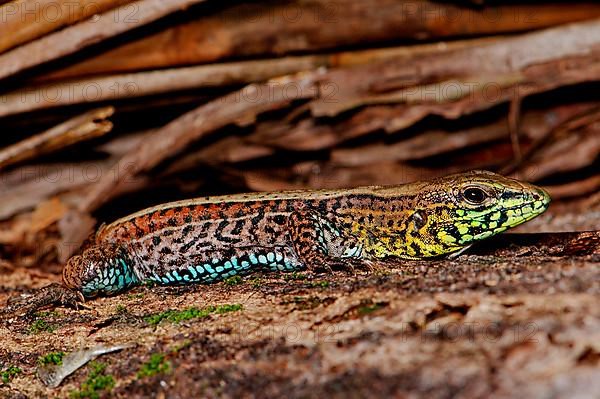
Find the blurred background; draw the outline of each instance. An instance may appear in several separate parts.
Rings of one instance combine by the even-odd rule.
[[[161,202],[204,195],[267,190],[346,187],[404,183],[472,169],[488,169],[547,187],[554,201],[548,213],[521,227],[523,231],[567,231],[597,229],[600,212],[600,89],[600,5],[596,2],[473,1],[319,0],[228,2],[193,0],[152,1],[100,0],[74,2],[66,0],[0,1],[0,255],[3,268],[34,267],[54,274],[99,224]]]

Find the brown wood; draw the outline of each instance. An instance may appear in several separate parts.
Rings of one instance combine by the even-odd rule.
[[[404,102],[413,103],[448,103],[463,98],[477,95],[477,91],[483,91],[487,87],[493,87],[495,92],[525,81],[531,75],[523,73],[536,65],[554,62],[560,64],[563,58],[586,56],[599,52],[600,40],[600,20],[593,20],[539,31],[505,39],[479,47],[462,49],[452,52],[422,57],[416,60],[396,59],[382,61],[351,69],[341,69],[332,71],[322,78],[323,88],[336,87],[336,101],[316,101],[312,106],[313,113],[317,116],[334,116],[343,111],[365,104],[392,103]],[[559,72],[569,76],[570,72],[557,70],[552,73]],[[539,74],[541,70],[532,70]],[[419,85],[422,89],[414,89]],[[487,93],[483,93],[488,97],[492,97]]]
[[[383,41],[423,40],[525,31],[594,18],[600,16],[600,4],[594,2],[524,5],[515,4],[481,9],[440,2],[392,0],[363,1],[359,0],[295,0],[278,4],[259,2],[228,7],[212,16],[199,18],[186,24],[178,25],[144,38],[128,43],[55,73],[53,78],[62,78],[93,74],[151,69],[214,62],[232,57],[278,55],[354,45],[366,45]]]
[[[111,122],[104,120],[114,113],[114,107],[106,107],[93,110],[62,123],[42,133],[34,135],[13,145],[0,149],[0,171],[10,165],[40,156],[72,145],[79,142],[101,136],[111,131],[113,126]]]
[[[91,18],[85,21],[59,31],[0,55],[0,80],[21,71],[70,54],[106,39],[147,24],[172,13],[205,0],[173,0],[166,2],[162,0],[138,0]]]
[[[480,45],[491,41],[487,38],[452,42],[442,48],[432,44],[388,48],[373,50],[353,51],[320,55],[294,56],[262,60],[233,62],[114,75],[89,77],[61,82],[32,85],[2,95],[2,106],[0,110],[0,117],[30,111],[82,103],[134,98],[191,89],[237,85],[264,81],[274,77],[327,67],[343,67],[364,64],[370,62],[398,57],[419,57],[424,55],[450,51],[461,48]]]
[[[108,10],[122,5],[133,0],[81,0],[77,1],[67,0],[16,0],[0,6],[0,15],[2,19],[0,26],[0,53],[12,48],[40,37],[46,34]]]

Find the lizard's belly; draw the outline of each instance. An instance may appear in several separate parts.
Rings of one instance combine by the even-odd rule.
[[[210,283],[222,280],[237,275],[242,275],[261,270],[278,271],[293,271],[303,269],[304,265],[298,260],[291,246],[232,248],[222,251],[204,253],[196,257],[183,256],[178,258],[172,258],[170,263],[160,263],[156,266],[142,260],[134,268],[139,281],[150,280],[162,284],[184,284],[190,282]]]
[[[132,230],[130,226],[122,226],[100,235],[103,241],[120,243],[126,246],[132,258],[137,277],[141,280],[152,280],[162,284],[184,284],[188,282],[214,282],[234,275],[248,273],[257,268],[275,270],[296,270],[302,267],[295,256],[287,227],[287,216],[283,211],[266,215],[250,215],[236,218],[193,221],[179,225],[167,226],[157,229],[150,229],[143,234],[133,237],[126,233]]]

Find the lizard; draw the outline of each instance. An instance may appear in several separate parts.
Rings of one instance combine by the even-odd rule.
[[[159,284],[172,285],[195,283],[212,283],[239,274],[245,274],[258,270],[292,271],[335,267],[387,258],[424,259],[459,252],[472,244],[525,222],[545,211],[550,201],[549,195],[539,187],[485,171],[473,171],[428,181],[392,186],[371,186],[340,190],[304,190],[206,197],[163,204],[129,215],[99,229],[94,244],[69,260],[63,271],[63,281],[66,287],[80,292],[86,297],[115,294],[148,280]]]
[[[330,269],[337,266],[363,264],[387,258],[421,260],[460,252],[473,244],[530,220],[546,210],[550,202],[549,194],[537,186],[486,171],[471,171],[430,180],[391,186],[372,186],[331,190],[303,190],[214,196],[167,203],[143,210],[100,227],[92,244],[81,253],[70,258],[63,270],[63,282],[66,287],[88,297],[116,294],[148,280],[163,285],[210,283],[260,270],[286,271]]]

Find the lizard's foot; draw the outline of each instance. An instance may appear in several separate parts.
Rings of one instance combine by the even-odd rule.
[[[68,289],[58,283],[54,283],[42,288],[31,294],[25,294],[15,297],[9,298],[7,306],[2,312],[7,315],[14,314],[21,316],[31,314],[42,308],[50,306],[63,306],[76,308],[83,307],[84,297],[80,292]]]
[[[368,273],[374,273],[379,272],[383,269],[381,267],[376,264],[378,263],[371,261],[373,260],[359,259],[354,259],[357,263],[357,268],[358,268],[367,272]]]
[[[451,253],[448,255],[448,259],[455,259],[457,258],[469,249],[473,244],[471,244],[464,247],[456,252]]]
[[[371,261],[355,258],[336,258],[334,259],[328,259],[323,263],[323,267],[326,271],[331,273],[335,270],[338,270],[348,272],[349,274],[356,275],[357,270],[364,270],[371,271],[373,267]]]

